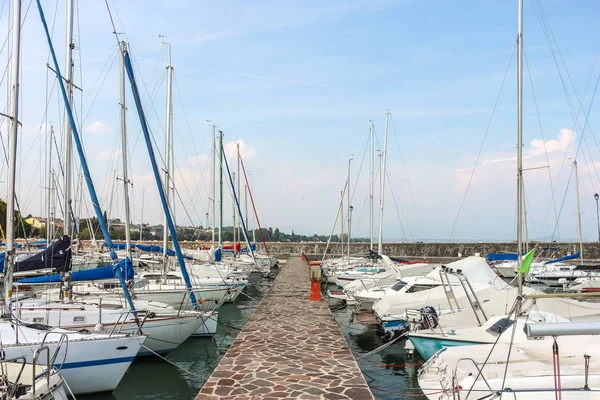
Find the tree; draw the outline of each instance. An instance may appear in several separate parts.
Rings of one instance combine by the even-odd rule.
[[[280,239],[280,230],[277,228],[276,227],[273,233],[272,240],[275,241],[279,241]]]

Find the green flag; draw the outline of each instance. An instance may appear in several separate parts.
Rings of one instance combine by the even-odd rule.
[[[536,249],[533,249],[527,253],[523,259],[520,267],[518,270],[519,273],[527,274],[529,271],[533,260],[534,250]]]

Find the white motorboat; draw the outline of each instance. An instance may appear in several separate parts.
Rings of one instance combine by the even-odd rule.
[[[42,364],[31,363],[27,363],[23,357],[17,359],[3,360],[0,364],[0,393],[2,393],[2,398],[8,400],[67,400],[69,394],[73,397],[63,378],[55,368],[50,364],[46,363]],[[46,350],[43,348],[39,348],[38,355]]]

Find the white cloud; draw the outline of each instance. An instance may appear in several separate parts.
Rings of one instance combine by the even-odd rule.
[[[567,151],[571,143],[573,138],[576,134],[572,129],[563,128],[560,132],[557,139],[552,139],[544,141],[543,139],[535,139],[530,142],[531,149],[527,152],[533,156],[543,155],[544,153],[561,152],[563,153]]]
[[[224,146],[225,152],[230,164],[237,156],[237,146],[239,143],[239,148],[240,154],[243,160],[254,160],[256,157],[256,149],[252,147],[245,143],[242,139],[238,139],[238,140],[227,143]]]
[[[87,134],[94,135],[103,135],[107,134],[111,132],[111,128],[107,125],[99,121],[94,121],[86,127],[85,131]]]

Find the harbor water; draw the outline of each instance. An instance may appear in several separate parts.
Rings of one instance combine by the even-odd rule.
[[[224,304],[219,310],[219,324],[217,333],[214,338],[194,338],[187,341],[163,359],[156,357],[147,357],[134,361],[118,388],[113,393],[88,396],[79,396],[78,399],[89,400],[162,399],[193,399],[212,372],[227,349],[234,341],[237,334],[254,312],[264,294],[272,284],[273,280],[251,275],[249,285],[233,304]],[[415,398],[411,394],[420,393],[416,377],[418,366],[424,361],[415,356],[407,355],[401,343],[395,343],[385,349],[364,357],[364,355],[384,344],[380,334],[374,326],[368,326],[349,322],[352,310],[347,308],[332,310],[333,314],[358,362],[361,369],[376,398],[381,399]]]

